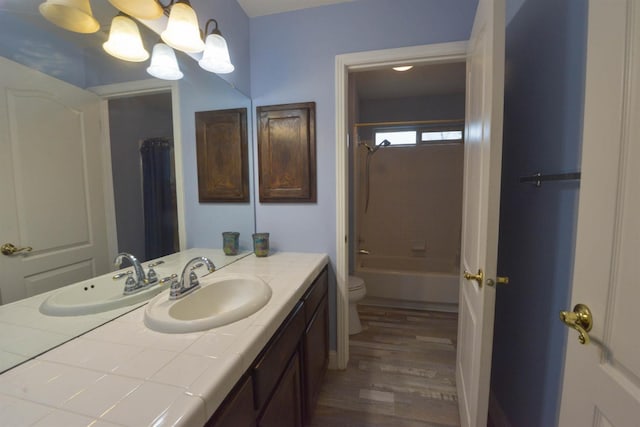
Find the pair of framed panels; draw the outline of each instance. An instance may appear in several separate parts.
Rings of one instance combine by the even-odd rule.
[[[316,203],[316,147],[315,124],[315,103],[303,103],[258,107],[256,111],[257,126],[259,189],[259,198],[261,203],[275,202]],[[199,112],[195,112],[196,130],[196,143],[199,202],[236,202],[241,203],[250,201],[249,182],[247,119],[247,108]]]

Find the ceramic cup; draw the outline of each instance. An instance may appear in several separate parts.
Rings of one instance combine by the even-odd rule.
[[[256,233],[252,235],[253,237],[254,252],[257,257],[264,257],[268,256],[269,250],[269,233]]]
[[[223,240],[223,250],[226,255],[237,255],[239,246],[239,232],[222,232]]]

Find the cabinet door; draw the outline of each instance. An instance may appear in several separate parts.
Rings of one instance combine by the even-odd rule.
[[[323,379],[328,366],[329,339],[328,320],[328,303],[326,294],[318,307],[314,316],[308,325],[303,339],[304,393],[304,413],[305,423],[310,423],[312,416],[320,391]]]
[[[225,400],[210,420],[207,422],[206,427],[256,427],[256,416],[253,405],[253,390],[251,378],[247,377],[244,381],[240,381],[236,387]]]
[[[260,412],[268,400],[286,368],[294,353],[299,347],[301,338],[305,331],[304,312],[302,309],[302,304],[299,303],[293,311],[288,320],[285,321],[254,367],[253,374],[254,398],[256,411]]]
[[[298,352],[296,352],[290,361],[281,379],[263,413],[258,423],[259,427],[302,427],[302,413],[300,368]]]

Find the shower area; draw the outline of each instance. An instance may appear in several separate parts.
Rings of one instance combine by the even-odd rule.
[[[354,89],[350,96],[351,137],[350,222],[351,243],[350,272],[365,280],[368,301],[391,300],[419,307],[436,307],[455,310],[458,300],[464,156],[464,107],[465,73],[464,64],[441,64],[426,66],[403,73],[381,70],[352,73],[350,84]]]

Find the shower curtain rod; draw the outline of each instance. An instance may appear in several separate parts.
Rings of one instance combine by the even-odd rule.
[[[443,124],[464,123],[464,119],[451,119],[447,120],[434,120],[412,121],[403,121],[377,122],[357,123],[354,125],[357,129],[359,127],[378,126],[385,126],[408,125],[435,124]]]

